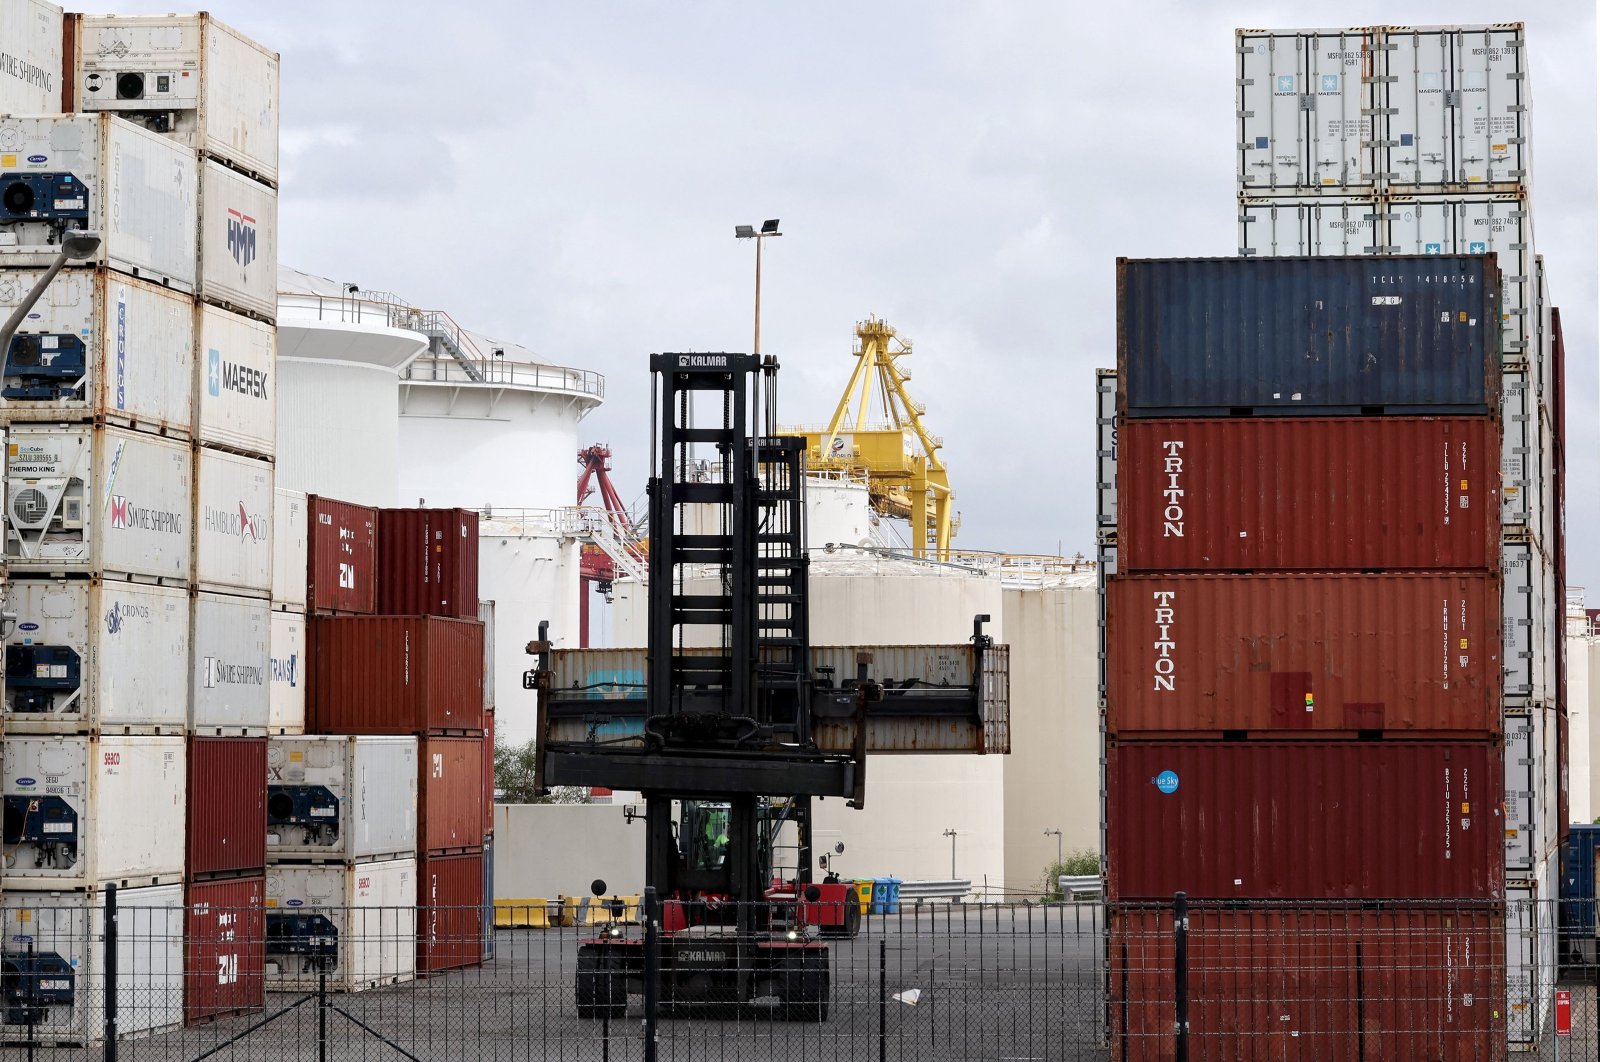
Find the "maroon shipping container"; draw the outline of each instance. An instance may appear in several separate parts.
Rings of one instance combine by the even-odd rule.
[[[1441,906],[1368,910],[1327,906],[1286,908],[1190,906],[1187,939],[1190,1062],[1321,1062],[1362,1059],[1366,1062],[1499,1062],[1506,1057],[1505,921],[1498,908]],[[1110,913],[1110,1029],[1113,1062],[1168,1062],[1175,1057],[1174,959],[1175,943],[1171,910],[1152,908],[1113,908]]]
[[[423,853],[472,852],[481,850],[485,833],[484,794],[484,737],[434,737],[422,739],[419,747],[418,851]]]
[[[312,495],[308,498],[308,610],[314,613],[372,614],[376,609],[377,542],[377,509]]]
[[[1418,735],[1485,736],[1501,732],[1501,589],[1498,575],[1482,573],[1357,575],[1121,575],[1107,582],[1107,732],[1124,738],[1144,734],[1258,732],[1313,737],[1362,731],[1403,731]]]
[[[483,929],[485,877],[484,854],[480,851],[472,854],[425,855],[418,858],[417,973],[422,974],[476,965],[482,962],[485,945]]]
[[[1497,569],[1499,564],[1501,436],[1496,418],[1352,418],[1130,419],[1119,427],[1118,458],[1119,571],[1410,569]]]
[[[1503,768],[1500,747],[1489,743],[1399,742],[1152,741],[1108,744],[1105,755],[1107,896],[1111,902],[1169,899],[1180,890],[1197,899],[1350,900],[1403,899],[1498,900],[1503,896]]]
[[[324,734],[370,734],[481,733],[483,726],[483,625],[477,621],[418,616],[312,616],[309,648],[311,683],[308,689],[308,732]]]
[[[436,615],[474,619],[479,616],[478,575],[479,545],[477,512],[461,509],[410,509],[379,509],[378,514],[378,613],[389,615]]]
[[[216,1016],[263,1010],[265,1002],[264,959],[265,941],[264,875],[187,884],[186,890],[184,1020],[190,1025]]]
[[[192,879],[261,872],[266,864],[266,789],[268,738],[191,738],[189,742],[187,819],[188,873]]]

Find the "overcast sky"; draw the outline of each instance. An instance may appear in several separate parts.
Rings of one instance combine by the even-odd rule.
[[[1234,254],[1234,28],[1529,21],[1536,237],[1564,317],[1570,371],[1572,582],[1600,588],[1597,493],[1595,23],[1592,1],[1263,3],[1131,2],[1112,4],[937,2],[800,4],[665,2],[384,3],[208,0],[212,12],[282,51],[284,155],[280,255],[297,268],[394,292],[565,363],[605,373],[609,400],[580,427],[581,440],[612,444],[625,499],[641,492],[648,449],[648,352],[750,349],[753,247],[733,239],[733,225],[781,217],[784,234],[764,255],[763,349],[782,358],[784,421],[825,422],[850,371],[853,322],[877,314],[915,341],[913,389],[942,438],[963,523],[958,546],[1025,552],[1093,552],[1093,368],[1114,363],[1114,257]],[[112,5],[120,13],[151,10],[149,1]]]

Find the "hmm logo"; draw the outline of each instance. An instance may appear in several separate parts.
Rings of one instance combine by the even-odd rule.
[[[247,268],[255,258],[257,251],[257,224],[256,219],[231,208],[228,210],[227,233],[227,241],[229,250],[236,262]]]

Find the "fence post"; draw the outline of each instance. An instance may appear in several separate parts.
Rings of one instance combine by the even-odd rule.
[[[644,1023],[644,1062],[657,1062],[657,1027],[660,979],[660,967],[658,951],[658,897],[655,888],[647,886],[644,891],[643,900],[645,919],[643,973]]]
[[[119,974],[118,965],[119,935],[117,893],[117,884],[111,883],[106,886],[104,905],[104,1043],[103,1056],[104,1062],[116,1062],[118,1053],[117,1041],[118,1031],[118,1002],[117,985]]]
[[[1175,895],[1173,908],[1175,940],[1174,977],[1175,1021],[1175,1062],[1188,1062],[1188,1035],[1189,1031],[1188,1010],[1188,909],[1186,893],[1179,890]]]
[[[324,959],[319,965],[317,1008],[317,1052],[318,1062],[327,1062],[328,1055],[327,1020],[328,1007],[326,963]]]
[[[887,1045],[886,1032],[888,1003],[887,978],[886,938],[880,938],[879,947],[879,1062],[886,1062],[887,1054]]]
[[[28,975],[26,979],[27,993],[24,1001],[27,1017],[27,1062],[35,1062],[35,1039],[37,1019],[35,1011],[37,997],[35,991],[37,965],[36,964],[36,942],[30,938],[28,945]]]

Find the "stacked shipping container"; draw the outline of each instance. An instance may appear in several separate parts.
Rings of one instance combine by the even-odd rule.
[[[150,18],[70,16],[36,0],[4,0],[0,13],[13,74],[0,88],[1,175],[9,242],[0,248],[0,313],[17,305],[57,254],[62,231],[89,228],[102,237],[96,253],[56,276],[3,353],[6,605],[19,619],[5,634],[4,771],[7,925],[51,921],[64,948],[75,925],[86,934],[107,883],[127,888],[122,904],[150,910],[148,936],[171,939],[180,954],[140,991],[140,1029],[260,1007],[269,623],[272,574],[276,263],[277,56],[205,15]],[[92,1039],[86,1008],[67,1005],[56,1036]],[[179,945],[184,902],[193,909],[189,950]],[[75,954],[65,960],[92,971],[100,958]],[[27,889],[58,894],[42,909]],[[255,913],[236,920],[230,906]]]
[[[1505,855],[1509,933],[1507,952],[1512,1044],[1533,1044],[1544,1026],[1555,957],[1548,930],[1527,917],[1537,902],[1555,900],[1556,856],[1566,821],[1561,740],[1565,725],[1561,574],[1564,554],[1561,398],[1563,383],[1560,323],[1533,236],[1529,61],[1523,25],[1509,23],[1474,27],[1375,27],[1328,31],[1240,30],[1237,37],[1239,254],[1252,256],[1495,254],[1501,271],[1499,402],[1502,485],[1495,535],[1505,585],[1504,697],[1494,708],[1504,715],[1506,792]]]
[[[1170,1049],[1171,1023],[1137,986],[1171,946],[1157,904],[1181,892],[1202,904],[1194,924],[1216,934],[1211,951],[1191,955],[1191,1011],[1212,1049],[1265,1058],[1288,1021],[1302,1051],[1335,1056],[1358,1037],[1370,1058],[1408,1058],[1406,1038],[1373,1036],[1349,1015],[1322,1013],[1361,996],[1339,981],[1352,967],[1329,958],[1342,947],[1361,957],[1354,965],[1406,1010],[1391,1027],[1439,1029],[1446,1057],[1489,1057],[1506,1032],[1504,998],[1503,728],[1497,410],[1500,280],[1492,257],[1394,258],[1380,273],[1358,258],[1119,261],[1119,372],[1102,377],[1100,393],[1107,883],[1113,969],[1114,1058],[1159,1057]],[[1286,949],[1317,936],[1318,955],[1291,971],[1292,989],[1224,970],[1269,940]],[[1474,951],[1435,968],[1393,948],[1396,928]],[[1252,901],[1248,916],[1204,907],[1204,901]]]

